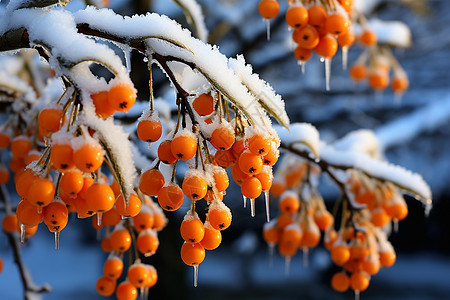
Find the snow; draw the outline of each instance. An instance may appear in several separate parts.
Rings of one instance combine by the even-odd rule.
[[[195,33],[198,38],[204,42],[207,42],[209,33],[205,23],[204,18],[201,7],[195,0],[173,0],[176,4],[180,6],[183,10],[189,23],[193,26],[196,32]]]
[[[388,44],[396,47],[403,48],[407,48],[412,46],[412,35],[411,31],[408,26],[404,23],[399,21],[387,21],[373,18],[368,21],[369,28],[375,32],[376,32],[377,36],[378,43],[384,44]],[[355,34],[359,34],[362,33],[362,28],[354,25]]]
[[[374,158],[379,158],[380,154],[379,143],[378,138],[372,130],[361,129],[359,130],[353,131],[337,141],[333,143],[334,149],[342,151],[350,151],[354,152],[365,153]]]
[[[319,157],[320,150],[319,143],[319,133],[316,128],[312,125],[307,123],[294,123],[289,126],[289,131],[286,129],[279,126],[274,126],[274,128],[277,132],[283,144],[294,147],[294,148],[304,150],[305,147],[299,144],[307,145],[308,151],[310,151],[315,155],[313,156]]]
[[[270,122],[257,100],[251,93],[241,79],[229,65],[229,61],[224,55],[220,53],[217,47],[205,44],[199,40],[192,38],[189,31],[182,29],[180,25],[166,17],[150,13],[144,16],[122,17],[107,9],[97,10],[89,6],[84,10],[79,11],[74,14],[76,23],[88,23],[92,28],[121,37],[129,39],[146,40],[149,53],[154,52],[164,56],[172,56],[190,63],[194,64],[196,69],[218,90],[243,113],[252,124],[267,129]],[[269,107],[269,103],[278,107],[281,100],[270,92],[263,104]],[[265,85],[260,79],[252,76],[252,78],[246,78],[246,85],[257,86]],[[274,116],[284,122],[288,122],[282,114]],[[277,111],[274,113],[281,113],[285,112]],[[256,96],[260,94],[255,91]],[[211,61],[216,62],[211,65]]]

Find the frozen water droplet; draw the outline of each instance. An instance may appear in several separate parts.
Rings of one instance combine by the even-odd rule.
[[[55,249],[59,249],[59,243],[60,235],[60,231],[56,231],[55,234]]]
[[[100,228],[102,221],[102,217],[103,213],[102,212],[98,212],[97,215],[97,226],[99,226]]]
[[[129,46],[124,44],[123,46],[122,44],[122,49],[124,53],[126,67],[128,72],[131,72],[131,50]]]
[[[394,232],[397,233],[399,228],[399,223],[398,219],[394,219],[393,222],[394,228]]]
[[[356,290],[354,292],[355,296],[355,300],[360,300],[360,291]]]
[[[303,247],[303,265],[304,267],[308,267],[309,263],[309,248],[305,247]]]
[[[145,56],[144,55],[143,61],[147,63],[148,62],[148,58]]]
[[[304,61],[299,61],[301,60],[297,61],[298,65],[302,67],[301,68],[302,74],[305,74],[305,70],[306,62]]]
[[[142,287],[140,289],[140,300],[145,300],[145,289],[146,288]]]
[[[285,259],[285,277],[289,277],[290,271],[291,258],[293,257],[289,256],[286,256]]]
[[[348,47],[342,47],[342,62],[343,70],[346,70],[348,65]]]
[[[246,208],[247,200],[247,199],[244,195],[243,197],[243,207]]]
[[[319,61],[320,59],[320,62],[324,63],[322,62],[325,62],[325,58],[324,57],[320,57]]]
[[[26,225],[22,224],[20,224],[20,241],[23,245],[25,240],[25,235]]]
[[[251,199],[250,200],[251,212],[251,216],[254,217],[255,217],[255,199],[253,198]]]
[[[330,91],[330,86],[331,68],[331,58],[325,58],[325,67],[326,91]]]
[[[193,266],[194,270],[194,287],[197,287],[198,283],[198,271],[199,265],[195,265]]]
[[[269,222],[270,220],[270,212],[269,199],[270,201],[269,196],[269,191],[265,191],[264,194],[265,192],[265,198],[266,214],[266,221]]]

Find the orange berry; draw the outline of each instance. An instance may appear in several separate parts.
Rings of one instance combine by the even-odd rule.
[[[310,26],[305,27],[298,30],[294,30],[292,37],[294,41],[295,42],[300,46],[303,48],[308,49],[312,49],[316,47],[318,45],[319,41],[319,35],[317,31],[314,27]]]
[[[159,212],[155,212],[154,216],[154,220],[153,229],[158,231],[163,229],[166,225],[167,224],[167,220],[163,212],[161,211],[157,211]]]
[[[214,100],[212,96],[207,94],[201,94],[193,101],[192,105],[194,109],[200,116],[204,116],[209,115],[214,111]]]
[[[279,11],[279,5],[278,1],[274,0],[261,0],[258,7],[258,10],[261,16],[265,19],[272,19],[276,17],[278,15]]]
[[[379,227],[383,227],[391,221],[389,220],[391,220],[389,216],[383,208],[378,208],[372,212],[371,222],[372,222],[374,226]]]
[[[149,231],[150,232],[144,231],[138,236],[137,243],[137,245],[139,252],[143,253],[145,256],[149,256],[154,254],[158,248],[159,246],[159,240],[156,234],[156,233]]]
[[[260,181],[262,191],[266,192],[269,191],[272,185],[273,177],[273,175],[271,171],[267,172],[262,172],[254,176]]]
[[[297,60],[304,62],[308,61],[311,57],[312,55],[312,51],[311,49],[307,49],[300,46],[297,46],[295,50],[294,51],[294,56],[295,56]]]
[[[280,240],[280,244],[288,244],[293,247],[298,248],[301,242],[302,238],[302,233],[300,228],[298,224],[297,223],[293,223],[286,227],[284,229],[281,234]]]
[[[15,158],[24,158],[28,153],[31,149],[31,142],[29,138],[23,134],[12,139],[11,146],[10,144],[10,149],[12,153]]]
[[[160,161],[166,164],[173,164],[177,159],[172,153],[171,149],[172,141],[170,141],[166,140],[161,143],[158,148],[158,157]]]
[[[325,209],[325,211],[320,213],[316,213],[314,216],[314,220],[317,225],[321,231],[325,231],[329,229],[332,225],[334,221],[333,215],[327,211]]]
[[[197,143],[193,135],[185,131],[177,133],[177,134],[171,143],[171,149],[173,156],[180,160],[185,161],[189,160],[189,159],[193,158],[197,150]]]
[[[36,233],[38,229],[38,225],[31,227],[27,226],[25,229],[25,238],[28,238],[32,236]]]
[[[66,172],[65,172],[61,175],[60,184],[60,191],[69,195],[73,197],[77,195],[82,189],[84,184],[84,181],[82,173],[78,170],[71,170]]]
[[[405,76],[397,76],[393,75],[395,76],[392,78],[391,88],[394,93],[398,94],[402,94],[407,90],[409,86],[409,82],[407,77]]]
[[[139,232],[152,228],[154,223],[154,219],[153,214],[150,210],[144,211],[144,207],[140,213],[133,218],[133,225],[136,231]]]
[[[217,248],[220,244],[222,240],[222,236],[220,231],[215,229],[211,226],[209,222],[205,222],[204,227],[204,234],[203,238],[200,242],[201,245],[207,250],[213,250]]]
[[[367,76],[367,69],[365,65],[361,64],[355,64],[350,67],[349,72],[350,77],[353,81],[358,82],[364,80]]]
[[[377,36],[375,32],[373,31],[367,30],[365,31],[364,31],[360,38],[361,43],[365,46],[368,47],[375,45],[377,42]]]
[[[109,105],[117,111],[123,112],[127,112],[134,104],[136,100],[136,89],[130,84],[121,83],[123,84],[118,84],[112,87],[108,92],[108,101]]]
[[[334,263],[339,266],[343,266],[345,264],[349,261],[351,255],[350,253],[350,249],[345,245],[336,245],[338,246],[334,246],[331,250],[331,257]]]
[[[280,231],[274,226],[270,227],[268,226],[264,226],[263,233],[263,239],[269,244],[275,244],[279,242],[280,240]]]
[[[117,198],[116,203],[116,209],[119,214],[124,217],[134,217],[139,214],[142,205],[141,201],[137,195],[133,193],[129,195],[129,202],[127,206],[126,204],[123,195],[121,195]]]
[[[42,178],[38,178],[31,184],[29,188],[27,193],[26,200],[30,203],[41,208],[49,204],[53,199],[55,195],[55,187],[52,182],[48,179]]]
[[[4,216],[2,220],[2,229],[7,233],[11,233],[17,231],[18,231],[19,226],[18,224],[18,220],[16,214],[8,214]]]
[[[387,207],[387,211],[388,215],[392,217],[394,220],[398,220],[400,221],[406,218],[408,214],[408,208],[406,204],[407,203],[401,202],[399,203],[394,203],[390,205]]]
[[[127,282],[123,282],[119,284],[116,291],[116,296],[118,300],[136,300],[137,298],[138,293],[136,287],[131,284],[132,283]]]
[[[270,191],[270,192],[273,196],[278,197],[282,194],[283,194],[286,189],[286,184],[283,182],[279,180],[275,179],[272,184]]]
[[[65,228],[68,222],[68,210],[65,204],[59,201],[55,201],[44,207],[43,212],[43,220],[46,225],[51,232],[56,232],[60,231]]]
[[[73,157],[73,150],[70,144],[57,144],[59,143],[52,145],[50,159],[54,167],[63,172],[70,169],[74,168],[75,165]]]
[[[225,191],[228,188],[229,184],[229,180],[228,176],[226,172],[223,168],[217,168],[213,170],[213,175],[215,182],[215,186],[219,192]]]
[[[243,172],[249,175],[254,175],[258,174],[262,171],[263,163],[261,156],[257,155],[254,154],[248,151],[244,151],[239,158],[239,166],[242,172]]]
[[[213,228],[221,231],[227,229],[231,224],[231,220],[232,218],[230,210],[224,205],[223,206],[219,206],[212,208],[210,207],[207,215],[207,219],[212,227]]]
[[[352,46],[355,40],[355,35],[352,30],[348,30],[346,33],[339,36],[338,37],[338,42],[339,46],[343,48],[346,47],[348,47],[347,48]]]
[[[145,266],[147,269],[148,274],[149,274],[147,282],[145,286],[148,288],[149,288],[153,287],[156,283],[158,279],[158,276],[156,268],[150,265],[145,265]]]
[[[97,143],[86,143],[82,146],[73,152],[73,159],[77,168],[83,172],[90,173],[95,171],[102,165],[103,161],[103,155],[101,146]]]
[[[318,27],[324,26],[327,18],[326,15],[326,12],[323,7],[319,6],[313,6],[308,9],[308,15],[309,17],[308,22],[311,26]]]
[[[331,34],[337,35],[341,35],[345,34],[348,30],[349,24],[350,24],[347,18],[340,14],[336,13],[329,15],[326,20],[325,25],[326,31]]]
[[[352,260],[362,260],[366,259],[369,255],[370,253],[368,248],[362,245],[354,245],[350,247],[350,256]]]
[[[59,130],[61,127],[65,120],[65,116],[63,116],[63,110],[59,107],[51,107],[45,108],[39,113],[38,121],[39,131],[42,135],[47,136]]]
[[[262,185],[258,178],[252,176],[247,178],[242,182],[241,189],[241,193],[246,197],[251,199],[255,199],[259,197],[262,191]]]
[[[115,108],[111,106],[111,105],[108,100],[108,92],[106,91],[101,91],[99,92],[91,95],[92,100],[95,107],[95,111],[97,115],[98,116],[103,119],[105,119],[109,117],[114,114],[115,110]]]
[[[148,272],[146,268],[143,264],[135,264],[131,266],[130,266],[128,270],[128,274],[127,277],[131,284],[138,288],[144,287],[148,280],[149,273]]]
[[[256,134],[249,138],[248,141],[248,148],[251,154],[262,156],[267,155],[271,148],[271,139],[261,134]]]
[[[88,205],[89,209],[96,212],[105,212],[110,210],[113,208],[115,201],[115,197],[114,193],[108,184],[95,183],[87,189],[85,197]]]
[[[12,157],[9,163],[9,169],[13,172],[17,172],[23,170],[25,166],[25,163],[24,158],[18,157]]]
[[[103,269],[104,275],[112,279],[118,279],[121,275],[122,274],[124,265],[122,260],[119,257],[115,256],[106,261],[103,267]]]
[[[109,238],[112,249],[118,252],[123,252],[127,251],[130,247],[132,242],[130,233],[126,230],[124,229],[121,229],[113,231]]]
[[[0,135],[0,149],[6,149],[10,144],[11,138],[9,134],[4,132],[1,132]]]
[[[162,134],[162,125],[158,117],[150,119],[148,119],[140,120],[137,126],[137,132],[138,136],[142,141],[149,142],[153,142],[158,141]]]
[[[303,27],[307,25],[309,19],[308,12],[304,7],[300,6],[292,6],[287,10],[286,15],[286,21],[288,25],[294,28],[299,28]]]
[[[294,193],[290,192],[281,196],[279,203],[279,207],[281,212],[291,214],[297,212],[300,206],[300,202],[298,196]]]
[[[16,211],[17,219],[19,223],[25,225],[29,227],[33,227],[37,225],[42,222],[43,218],[43,216],[42,212],[39,212],[38,208],[27,201],[25,200],[21,200],[18,205]]]
[[[233,154],[237,159],[246,148],[244,144],[244,140],[243,139],[238,137],[239,138],[236,138],[235,142],[232,147],[231,149]]]
[[[333,58],[336,53],[338,48],[338,44],[336,40],[333,36],[329,35],[326,35],[321,38],[320,38],[319,42],[315,48],[314,49],[315,52],[319,55],[325,58]]]
[[[185,241],[189,243],[199,243],[203,238],[205,233],[205,229],[203,223],[197,218],[193,217],[185,219],[181,224],[180,231],[181,235],[184,240]]]
[[[331,280],[331,285],[333,289],[339,292],[343,292],[347,291],[350,285],[350,278],[344,272],[340,272],[335,274],[334,274]]]
[[[350,278],[350,284],[351,288],[355,291],[359,291],[360,292],[365,290],[368,288],[370,280],[369,276],[365,273],[360,271],[357,271],[352,274]]]
[[[324,243],[324,245],[330,252],[332,248],[338,237],[338,236],[337,232],[333,229],[334,230],[327,231],[325,234]]]
[[[221,126],[221,127],[216,128],[212,133],[209,141],[214,148],[218,150],[223,150],[221,151],[229,150],[233,145],[235,141],[235,137],[234,130],[230,127],[225,126]]]
[[[112,251],[113,249],[111,245],[110,240],[109,238],[103,238],[101,241],[101,247],[104,252],[108,253]]]
[[[17,178],[16,185],[16,190],[19,195],[19,196],[24,197],[26,196],[29,189],[29,188],[34,181],[38,178],[31,169],[27,169]]]
[[[395,263],[396,259],[396,255],[395,251],[391,250],[393,251],[380,252],[379,254],[379,258],[381,266],[386,267],[390,267]]]
[[[192,174],[186,174],[182,184],[182,189],[184,193],[189,199],[194,200],[199,200],[205,197],[207,190],[208,186],[206,181],[203,177],[203,176],[199,174],[194,173]]]
[[[290,243],[279,243],[278,246],[278,250],[280,254],[281,255],[285,257],[291,257],[295,255],[298,249],[298,246],[295,245]]]
[[[115,208],[112,208],[112,209],[104,213],[103,214],[102,219],[102,223],[106,226],[112,227],[117,225],[121,220],[121,216],[120,215]]]
[[[115,280],[105,276],[103,276],[99,278],[96,283],[96,289],[99,294],[106,297],[109,296],[110,296],[114,293],[116,286],[116,282]]]
[[[243,172],[240,168],[239,164],[239,160],[237,160],[235,165],[232,168],[232,177],[235,182],[240,186],[242,186],[243,181],[250,177],[249,175]]]
[[[386,89],[389,84],[389,80],[388,73],[381,70],[376,70],[369,73],[369,78],[368,76],[369,82],[369,86],[375,90],[380,91]]]
[[[235,163],[236,160],[234,156],[232,151],[228,150],[224,151],[218,150],[220,151],[217,151],[214,157],[214,159],[218,166],[225,168],[225,169],[231,166]]]
[[[119,185],[115,179],[110,186],[113,191],[116,198],[121,194],[121,190]]]
[[[28,165],[34,161],[38,161],[40,159],[41,153],[39,151],[35,150],[31,150],[24,159],[25,166],[26,165]]]
[[[311,248],[312,247],[316,247],[320,241],[320,233],[317,228],[317,232],[312,230],[307,229],[303,231],[303,237],[300,246],[303,247],[307,247]]]
[[[380,263],[379,261],[365,260],[362,264],[362,270],[368,274],[370,275],[374,275],[378,273],[380,269]]]
[[[85,198],[78,195],[74,202],[74,205],[77,213],[77,217],[80,218],[87,218],[92,216],[96,214],[96,212],[92,210],[90,210],[87,202]]]
[[[205,256],[205,250],[201,244],[199,243],[186,243],[185,241],[183,245],[182,245],[180,253],[181,253],[181,257],[183,261],[186,265],[193,266],[198,265],[204,260]]]
[[[283,229],[294,221],[292,219],[290,215],[291,214],[281,214],[277,219],[277,228],[281,230],[282,229]]]
[[[165,210],[170,211],[174,211],[178,209],[182,205],[184,200],[184,196],[183,192],[179,186],[175,184],[171,184],[166,186],[162,187],[158,194],[158,201],[161,207]]]
[[[0,185],[6,184],[9,180],[9,173],[7,168],[2,165],[0,165]]]

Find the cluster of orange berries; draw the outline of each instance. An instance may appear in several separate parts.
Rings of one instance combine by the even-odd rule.
[[[263,237],[272,250],[277,244],[279,253],[289,262],[299,248],[306,249],[317,246],[320,240],[320,231],[324,231],[324,245],[330,252],[332,260],[336,265],[343,267],[343,271],[336,273],[331,280],[332,288],[343,293],[350,287],[357,295],[369,286],[370,276],[374,275],[383,267],[391,267],[397,258],[392,246],[388,241],[384,229],[393,221],[396,229],[397,222],[404,219],[408,213],[408,208],[403,198],[392,184],[372,180],[356,171],[349,171],[350,175],[346,185],[353,200],[345,200],[342,209],[341,225],[338,231],[335,230],[334,218],[326,209],[323,200],[317,192],[314,186],[320,173],[319,169],[288,153],[277,171],[271,192],[274,196],[279,197],[279,205],[280,215],[264,226]]]
[[[187,213],[181,225],[180,232],[184,242],[181,248],[181,258],[188,265],[193,267],[197,275],[199,264],[205,259],[205,250],[212,250],[218,247],[222,241],[221,232],[230,226],[232,217],[229,209],[222,201],[229,184],[229,180],[226,169],[232,166],[232,176],[236,183],[240,185],[244,197],[252,199],[252,208],[255,200],[262,192],[270,189],[272,178],[271,166],[278,160],[278,139],[259,133],[250,134],[251,128],[244,119],[237,115],[233,120],[227,120],[221,113],[228,110],[227,104],[220,101],[220,96],[204,93],[187,100],[186,106],[191,104],[193,117],[197,123],[189,131],[187,127],[182,129],[176,128],[173,134],[169,134],[158,146],[158,157],[154,167],[142,173],[139,182],[139,188],[145,195],[156,196],[161,207],[167,211],[174,211],[180,208],[184,201],[185,196],[191,200],[191,208]],[[138,124],[137,131],[139,138],[146,142],[154,142],[160,139],[162,131],[160,122],[153,112],[144,112]],[[178,161],[186,161],[189,166],[189,170],[185,174],[181,187],[175,181],[175,172]],[[208,205],[205,222],[201,221],[195,210],[195,202],[205,198]],[[168,183],[160,170],[161,163],[173,166],[172,178]],[[198,276],[194,275],[194,285]]]
[[[316,169],[304,162],[292,156],[288,155],[284,158],[281,168],[277,170],[271,193],[274,197],[279,197],[279,216],[264,226],[263,233],[263,237],[272,249],[277,245],[279,253],[286,258],[287,262],[295,255],[298,249],[302,249],[306,254],[309,248],[315,247],[319,244],[321,236],[321,231],[326,232],[331,228],[334,222],[334,217],[327,211],[323,200],[318,193],[315,186],[312,184],[313,180],[307,182],[306,180],[318,175]]]

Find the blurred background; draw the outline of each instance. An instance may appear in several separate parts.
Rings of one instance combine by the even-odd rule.
[[[266,41],[266,24],[262,22],[257,10],[258,0],[198,0],[204,11],[206,24],[211,33],[210,41],[218,45],[222,53],[228,56],[243,54],[261,78],[269,82],[284,99],[292,122],[308,122],[317,127],[323,140],[331,142],[354,130],[365,128],[380,134],[393,129],[398,139],[387,144],[385,150],[385,159],[422,175],[432,188],[434,207],[429,217],[425,218],[422,205],[411,198],[407,198],[410,213],[390,239],[397,252],[397,262],[393,267],[384,269],[372,278],[369,288],[362,295],[362,299],[450,299],[450,217],[450,184],[450,84],[450,27],[450,6],[447,1],[433,1],[417,0],[365,1],[370,8],[367,16],[384,20],[397,20],[409,25],[414,43],[410,48],[394,50],[394,54],[409,76],[410,88],[399,103],[390,91],[377,95],[365,84],[355,85],[343,70],[339,52],[332,63],[331,92],[325,92],[324,66],[315,56],[308,62],[304,76],[292,53],[290,34],[282,16],[287,8],[286,1],[280,1],[281,15],[272,22],[272,39]],[[309,252],[308,267],[303,264],[303,254],[298,254],[292,259],[290,277],[285,276],[283,258],[276,254],[270,266],[268,248],[260,236],[265,219],[262,199],[258,199],[256,217],[251,219],[249,209],[243,209],[239,188],[233,182],[224,200],[233,212],[233,225],[223,233],[223,242],[217,250],[207,252],[206,258],[199,268],[199,288],[192,288],[193,269],[183,264],[178,252],[183,241],[179,234],[179,226],[184,211],[182,206],[178,213],[166,214],[170,220],[169,224],[159,235],[161,244],[156,254],[146,260],[158,269],[159,283],[149,291],[151,299],[352,299],[352,292],[340,294],[331,289],[329,282],[335,271],[327,250],[320,246]],[[78,220],[72,215],[68,226],[62,231],[60,250],[54,250],[53,237],[44,227],[22,247],[23,257],[37,284],[49,283],[54,290],[43,299],[101,299],[95,290],[95,282],[102,273],[102,267],[107,255],[102,252],[90,220]],[[142,1],[110,0],[110,7],[125,16],[150,11],[168,15],[190,29],[182,10],[171,1],[164,0]],[[5,265],[0,278],[0,299],[23,299],[22,286],[5,236],[0,234],[0,253]],[[140,92],[139,99],[148,99],[148,78],[146,65],[138,53],[132,53],[132,79]],[[338,195],[338,191],[324,179],[321,190],[330,208]],[[156,73],[155,78],[157,96],[166,96],[170,88],[164,74]],[[356,60],[362,49],[355,45],[349,52],[349,64]],[[416,128],[413,135],[404,136],[402,130],[409,132],[409,128],[394,126],[399,121]],[[74,11],[85,6],[82,1],[72,1],[67,8]],[[277,214],[277,202],[272,200],[272,214]]]

